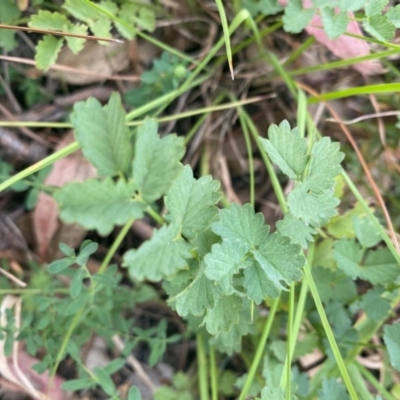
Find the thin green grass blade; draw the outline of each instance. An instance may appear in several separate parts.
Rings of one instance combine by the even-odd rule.
[[[223,0],[215,0],[218,10],[220,16],[224,39],[225,41],[226,50],[228,61],[229,68],[231,73],[232,80],[234,80],[234,75],[232,59],[232,51],[230,41],[230,36],[228,24],[224,7],[222,1]]]

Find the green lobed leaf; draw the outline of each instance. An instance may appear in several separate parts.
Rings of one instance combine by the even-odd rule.
[[[310,23],[312,19],[315,14],[315,6],[304,10],[302,0],[291,0],[285,8],[284,11],[284,15],[282,19],[285,32],[295,33],[299,33]]]
[[[385,325],[383,329],[384,333],[383,337],[388,350],[389,357],[391,365],[397,370],[400,371],[400,323],[394,323],[390,325]]]
[[[280,5],[278,0],[261,0],[259,3],[257,8],[259,12],[265,15],[274,15],[282,11],[283,7]]]
[[[394,38],[395,30],[395,26],[389,19],[386,15],[377,14],[363,20],[363,28],[372,36],[377,39],[381,41],[386,42]]]
[[[289,124],[286,120],[280,123],[279,127],[275,125],[271,125],[268,131],[268,135],[269,139],[259,138],[264,149],[268,154],[271,159],[280,169],[284,173],[294,180],[299,180],[303,172],[308,160],[307,151],[307,144],[304,138],[300,137],[300,132],[298,128],[291,130]]]
[[[49,35],[45,35],[42,40],[39,41],[36,47],[36,56],[35,54],[36,67],[41,70],[46,71],[48,70],[50,66],[56,62],[59,53],[62,47],[63,43],[63,38],[59,39],[53,36]]]
[[[234,295],[232,296],[224,296],[218,299],[213,309],[209,311],[204,319],[205,324],[207,329],[210,334],[214,335],[220,332],[229,332],[233,324],[236,324],[239,320],[239,313],[243,306],[242,299],[238,296]]]
[[[365,7],[365,5],[371,0],[354,0],[350,1],[346,0],[339,0],[339,9],[343,11],[352,12],[358,11],[359,10]]]
[[[214,218],[218,211],[215,203],[220,199],[220,194],[218,191],[220,184],[217,180],[213,180],[211,176],[204,176],[197,180],[193,178],[193,172],[190,166],[186,165],[183,169],[178,177],[173,183],[165,198],[165,204],[168,210],[165,219],[169,222],[180,223],[183,236],[188,239],[192,239],[199,233],[206,229]]]
[[[376,246],[382,239],[381,236],[374,226],[373,222],[367,217],[360,218],[359,216],[355,215],[352,219],[353,224],[357,239],[362,246],[367,248]]]
[[[101,15],[99,11],[94,7],[88,3],[84,0],[66,0],[62,7],[66,10],[73,16],[78,19],[85,22],[92,19],[92,20],[96,19]]]
[[[215,298],[218,294],[215,284],[203,274],[200,274],[193,282],[174,298],[176,302],[175,303],[176,310],[180,316],[186,317],[189,313],[196,316],[201,316],[206,310],[214,307],[215,302]]]
[[[247,296],[252,300],[258,305],[267,297],[273,298],[277,298],[279,295],[279,291],[274,285],[267,277],[266,273],[258,264],[254,263],[254,264],[246,268],[244,272],[244,286],[247,291]]]
[[[321,299],[324,303],[328,303],[331,299],[343,304],[347,303],[357,296],[356,286],[352,278],[348,276],[341,271],[334,271],[318,266],[312,268],[312,274]]]
[[[382,321],[386,318],[391,308],[390,301],[382,296],[384,289],[380,287],[376,287],[369,290],[363,295],[360,303],[361,309],[365,311],[366,315],[372,320],[377,322]]]
[[[80,52],[83,48],[85,43],[85,39],[67,36],[65,36],[66,41],[68,46],[73,53],[76,54]],[[88,34],[86,25],[80,24],[76,23],[78,24],[71,24],[71,26],[66,30],[65,31],[69,33],[77,34],[82,35],[86,35]]]
[[[302,275],[301,269],[305,262],[304,257],[300,255],[300,246],[294,244],[290,244],[290,239],[275,233],[268,236],[267,240],[262,244],[258,250],[251,250],[251,252],[258,263],[265,273],[268,280],[278,289],[285,289],[295,281],[301,279]]]
[[[247,244],[249,247],[256,247],[265,242],[269,232],[269,226],[264,224],[264,216],[260,213],[255,213],[253,208],[249,203],[241,206],[232,202],[227,209],[220,210],[217,221],[213,223],[211,228],[213,232],[219,235],[224,240],[232,240]]]
[[[18,19],[21,15],[21,12],[18,7],[15,1],[13,0],[1,0],[0,3],[0,22],[5,23],[7,24],[12,23]]]
[[[318,391],[319,400],[348,400],[350,399],[343,385],[337,382],[338,381],[334,378],[327,379],[325,378],[322,383],[322,389]]]
[[[316,142],[312,147],[310,158],[310,163],[305,181],[308,185],[308,189],[314,192],[320,192],[332,188],[335,184],[334,178],[341,173],[342,169],[340,164],[344,157],[344,153],[340,152],[340,147],[339,143],[332,143],[329,137],[324,137]]]
[[[187,267],[187,261],[191,256],[188,243],[183,240],[179,235],[179,227],[173,224],[168,226],[164,225],[160,230],[154,232],[153,237],[149,240],[143,243],[137,250],[132,249],[125,253],[123,265],[129,268],[129,272],[131,276],[139,280],[147,279],[153,281],[158,281],[171,275]]]
[[[389,0],[369,0],[365,5],[365,15],[369,17],[374,16],[378,14],[381,14],[384,8],[388,3]]]
[[[330,218],[337,214],[336,207],[339,203],[338,199],[334,197],[334,192],[330,189],[329,189],[317,194],[312,192],[307,182],[298,184],[289,194],[287,202],[290,213],[296,218],[302,220],[307,224],[311,225],[316,228],[328,222]]]
[[[278,221],[276,225],[278,233],[284,236],[289,237],[292,244],[297,244],[301,246],[305,249],[308,247],[308,242],[314,242],[313,235],[317,234],[316,230],[302,220],[295,217],[290,213],[286,213],[283,219]]]
[[[396,5],[396,6],[390,8],[388,12],[387,11],[386,16],[391,23],[397,28],[400,28],[400,5]]]
[[[261,400],[285,400],[285,394],[282,389],[283,388],[277,387],[265,387],[262,389],[261,396]],[[293,397],[290,398],[293,399]]]
[[[52,12],[45,10],[39,10],[37,14],[32,15],[28,24],[28,26],[33,28],[46,30],[63,31],[66,26],[70,23],[65,15],[61,14],[57,12]]]
[[[349,18],[346,11],[342,11],[338,13],[336,13],[334,8],[326,7],[321,9],[321,13],[324,29],[329,39],[335,39],[344,34],[345,33],[349,22]]]
[[[338,267],[348,275],[354,279],[359,278],[366,280],[374,284],[380,284],[382,285],[393,282],[399,275],[400,269],[395,259],[388,249],[379,249],[375,251],[370,251],[365,259],[366,260],[362,263],[364,252],[362,248],[353,240],[346,239],[342,239],[334,242],[334,248],[333,255]]]
[[[72,183],[65,186],[57,191],[54,196],[59,205],[61,212],[60,216],[65,222],[72,223],[78,223],[87,229],[95,229],[102,235],[106,235],[110,233],[115,225],[122,225],[132,218],[137,219],[143,217],[144,204],[132,198],[134,191],[133,184],[120,180],[116,182],[109,178],[102,181],[94,180],[88,180],[82,183]]]
[[[209,253],[210,253],[213,245],[217,243],[220,243],[221,241],[220,237],[215,234],[210,230],[212,229],[206,229],[208,230],[202,232],[196,236],[196,237],[192,242],[193,245],[196,249],[199,258],[202,259]]]
[[[133,163],[133,178],[135,185],[141,196],[146,202],[151,202],[166,194],[170,188],[174,180],[178,175],[182,167],[180,161],[184,154],[184,145],[183,138],[179,138],[175,135],[168,135],[161,139],[157,133],[158,126],[156,120],[147,119],[139,129],[136,135],[135,156]]]
[[[225,294],[229,294],[233,292],[232,279],[233,275],[246,266],[246,260],[249,249],[249,245],[247,243],[236,240],[225,240],[220,244],[213,244],[211,253],[207,254],[204,259],[206,265],[205,270],[205,274],[207,278],[216,281],[221,287]]]
[[[91,98],[84,102],[79,102],[75,104],[71,119],[75,132],[76,139],[82,147],[83,154],[97,169],[99,174],[105,176],[114,176],[126,173],[130,164],[132,157],[132,147],[129,130],[125,122],[125,112],[121,103],[120,95],[116,92],[112,94],[107,105],[103,108],[97,99]]]

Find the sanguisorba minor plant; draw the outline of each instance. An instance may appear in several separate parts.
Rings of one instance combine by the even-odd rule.
[[[190,166],[181,164],[185,151],[185,139],[174,135],[159,137],[157,119],[149,118],[131,128],[125,123],[167,103],[189,88],[208,78],[207,65],[224,43],[221,39],[191,74],[186,74],[184,82],[151,102],[126,115],[118,94],[113,94],[105,107],[92,98],[74,105],[71,120],[77,142],[0,185],[0,190],[80,147],[85,157],[97,170],[99,176],[81,183],[71,183],[54,191],[63,221],[77,223],[102,235],[109,235],[116,226],[123,226],[96,274],[91,274],[87,266],[88,259],[97,249],[97,244],[85,240],[78,253],[62,244],[60,248],[66,257],[49,264],[48,272],[68,276],[71,282],[66,296],[61,284],[40,271],[32,281],[33,286],[47,285],[50,289],[46,296],[26,293],[31,299],[17,339],[26,341],[28,351],[35,356],[40,348],[46,348],[46,355],[35,368],[41,372],[49,367],[53,376],[63,358],[70,357],[77,363],[77,378],[64,384],[64,389],[77,390],[98,385],[114,400],[120,397],[111,375],[125,364],[125,358],[139,340],[146,340],[151,348],[150,364],[155,364],[162,356],[167,344],[180,338],[167,336],[165,322],[146,333],[132,326],[133,321],[123,317],[123,310],[157,295],[145,282],[161,282],[169,304],[187,323],[187,329],[197,336],[199,393],[202,400],[209,399],[208,378],[213,399],[218,398],[218,354],[241,354],[247,371],[236,383],[241,400],[249,395],[263,399],[373,399],[369,386],[386,399],[396,398],[387,389],[389,384],[380,382],[356,359],[362,350],[371,350],[371,337],[379,332],[398,300],[399,257],[384,230],[362,198],[357,197],[361,205],[341,215],[337,213],[343,180],[359,195],[341,166],[344,155],[328,137],[319,138],[310,121],[308,136],[304,137],[306,114],[303,95],[286,75],[282,75],[299,100],[299,128],[292,129],[286,120],[260,135],[245,110],[237,109],[244,134],[250,132],[262,155],[284,215],[273,233],[261,213],[255,213],[254,204],[227,204],[225,208],[219,207],[222,194],[219,182],[210,176],[197,177]],[[87,340],[93,327],[108,340],[118,331],[125,338],[125,353],[106,366],[89,371],[82,361],[79,348]],[[133,287],[122,286],[117,266],[108,264],[134,221],[144,218],[145,214],[153,218],[156,228],[151,239],[124,253],[122,267],[127,268]],[[358,10],[345,8],[336,18],[333,6],[318,2],[312,12],[304,13],[297,1],[290,1],[283,21],[289,31],[301,30],[317,9],[337,28],[331,36],[342,33],[345,12]],[[92,21],[90,7],[77,11],[78,0],[68,0],[65,8],[76,18],[87,22],[92,30],[100,29],[105,14],[124,35],[126,24],[125,15],[120,9],[116,16],[98,5]],[[400,323],[383,326],[383,335],[392,367],[400,370]],[[73,25],[62,15],[40,13],[31,22],[31,27],[45,27],[51,21],[54,29],[71,31],[88,28]],[[322,353],[318,372],[311,378],[299,369],[296,360],[315,349]],[[365,27],[376,34],[376,14],[394,26],[397,14],[391,11],[381,16],[380,2],[370,2],[378,5],[366,7]],[[39,46],[38,62],[45,58],[47,69],[63,44],[48,35]],[[10,353],[16,329],[9,311],[6,326],[2,327],[6,343],[5,350]],[[272,162],[291,183],[289,194],[285,198]],[[241,11],[230,26],[233,32],[242,21],[253,21],[248,11]],[[360,295],[355,284],[356,279],[368,282],[369,289]],[[67,40],[69,46],[78,49],[83,43]],[[141,398],[133,387],[128,398]],[[300,26],[295,24],[296,11],[301,11]],[[145,8],[134,8],[146,20]],[[270,57],[277,72],[284,72]],[[210,368],[203,360],[210,354]],[[342,21],[339,28],[332,22]],[[274,13],[281,9],[275,4]]]

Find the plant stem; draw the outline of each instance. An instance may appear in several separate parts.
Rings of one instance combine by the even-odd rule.
[[[200,332],[196,334],[197,354],[198,372],[199,384],[200,400],[209,400],[208,376],[207,369],[207,359],[205,351],[204,341],[203,334]]]
[[[275,299],[272,305],[268,316],[260,339],[250,368],[247,377],[246,381],[243,387],[238,400],[244,400],[246,397],[256,373],[257,369],[262,358],[264,354],[264,351],[266,344],[275,316],[280,300],[280,296],[276,299]]]

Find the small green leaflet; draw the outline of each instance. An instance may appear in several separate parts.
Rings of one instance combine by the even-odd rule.
[[[193,173],[190,166],[185,166],[178,177],[173,184],[166,196],[165,201],[168,212],[164,218],[169,222],[181,223],[183,237],[188,239],[192,239],[199,233],[208,228],[218,211],[215,203],[220,199],[220,194],[218,191],[220,184],[218,181],[213,180],[211,176],[204,176],[197,180],[193,178]]]
[[[121,180],[116,183],[108,177],[105,181],[92,180],[88,180],[82,183],[72,183],[65,186],[57,191],[54,196],[59,205],[61,212],[60,218],[69,223],[78,223],[87,229],[97,229],[101,235],[106,235],[110,233],[115,225],[122,225],[132,218],[142,218],[145,205],[142,203],[133,199],[134,189],[132,184]]]
[[[388,2],[388,0],[369,0],[365,5],[365,13],[367,17],[370,17],[381,13]]]
[[[268,131],[268,135],[269,139],[260,138],[261,143],[273,162],[281,169],[281,171],[294,180],[299,180],[301,175],[303,172],[308,160],[307,151],[307,144],[305,139],[300,136],[300,132],[298,128],[291,130],[289,124],[285,119],[279,126],[271,125]]]
[[[223,240],[236,240],[240,242],[245,243],[250,247],[256,247],[262,244],[267,238],[269,231],[269,226],[264,224],[264,216],[260,213],[255,214],[253,207],[249,203],[241,206],[232,202],[227,209],[220,210],[218,217],[218,221],[212,224],[212,231],[223,238]]]
[[[313,242],[314,240],[313,236],[318,232],[315,229],[301,219],[295,217],[289,213],[285,213],[283,220],[277,221],[276,225],[278,233],[284,236],[290,237],[291,243],[301,245],[305,250],[308,246],[308,242]]]
[[[297,185],[294,190],[289,193],[287,202],[290,212],[294,218],[301,219],[307,224],[309,224],[316,228],[327,223],[329,219],[337,214],[336,207],[339,203],[339,199],[335,198],[333,190],[329,189],[321,193],[316,194],[312,192],[307,182],[305,182]]]
[[[339,143],[332,143],[329,137],[324,137],[313,144],[310,157],[310,163],[305,181],[307,184],[309,190],[318,193],[333,187],[335,183],[334,178],[341,173],[342,169],[340,165],[345,155],[339,151],[340,149]]]
[[[388,249],[379,249],[375,251],[369,251],[363,262],[364,252],[360,245],[353,240],[346,239],[342,239],[335,242],[333,255],[338,267],[348,275],[354,279],[359,278],[366,280],[374,284],[380,284],[382,285],[393,282],[399,275],[400,269],[395,259]]]
[[[105,176],[114,176],[126,173],[129,167],[132,156],[132,147],[129,130],[125,122],[125,112],[122,106],[119,94],[113,93],[107,105],[103,108],[97,99],[90,98],[85,102],[76,103],[71,117],[71,121],[75,130],[75,135],[77,140],[82,147],[83,154],[97,169],[99,174]]]
[[[225,294],[229,294],[233,292],[232,279],[233,275],[246,266],[245,261],[249,247],[247,243],[236,240],[225,240],[220,244],[213,244],[211,253],[207,254],[204,259],[205,263],[206,263],[205,274],[207,278],[218,282]]]
[[[224,296],[218,299],[216,304],[214,308],[210,311],[208,313],[204,320],[208,332],[214,335],[220,332],[229,332],[233,324],[236,324],[239,320],[239,313],[243,306],[242,299],[236,295],[230,296]]]
[[[366,217],[361,218],[356,215],[352,217],[352,220],[357,239],[362,246],[367,248],[376,246],[382,239],[381,236],[370,219]]]
[[[371,288],[367,293],[363,295],[360,304],[361,308],[367,315],[370,319],[377,322],[385,320],[391,308],[389,300],[380,296],[384,293],[384,289],[380,287]]]
[[[244,276],[245,274],[244,283],[244,287],[246,288],[248,297],[252,300],[258,305],[267,297],[273,298],[277,298],[279,295],[279,290],[271,282],[267,277],[265,272],[259,264],[254,263],[244,270]]]
[[[325,7],[321,9],[321,13],[324,29],[329,39],[335,39],[345,33],[349,22],[349,19],[346,11],[338,12],[340,13],[335,13],[335,9],[330,7]]]
[[[396,28],[400,28],[400,5],[396,5],[395,7],[390,8],[390,9],[386,15],[389,20]]]
[[[363,28],[372,36],[376,38],[381,41],[386,42],[393,39],[395,32],[396,28],[394,24],[389,20],[387,15],[377,14],[363,20]]]
[[[215,299],[218,295],[218,292],[214,283],[208,279],[202,272],[191,284],[175,297],[175,307],[178,314],[184,317],[190,314],[197,316],[203,315],[206,310],[214,307]]]
[[[303,8],[302,0],[290,0],[284,10],[284,15],[282,19],[284,26],[285,31],[292,33],[300,33],[311,21],[315,13],[316,8],[313,7],[306,9]]]
[[[182,167],[180,161],[184,154],[184,145],[183,138],[179,138],[175,135],[169,135],[161,139],[157,134],[158,126],[155,120],[147,119],[139,129],[136,135],[135,156],[133,163],[133,172],[132,174],[136,189],[138,190],[141,197],[147,202],[151,202],[166,194],[175,178],[177,177]]]
[[[58,39],[53,36],[45,35],[43,39],[40,40],[36,48],[36,52],[35,59],[37,68],[44,71],[47,71],[51,65],[55,63],[63,44],[63,39]]]
[[[329,379],[324,379],[322,385],[322,389],[318,391],[319,400],[349,400],[349,396],[346,391],[343,385],[339,383],[333,378]]]
[[[153,281],[159,281],[187,267],[188,263],[187,261],[191,256],[189,244],[179,236],[180,228],[173,224],[169,226],[165,225],[159,230],[154,232],[153,237],[149,240],[143,243],[137,250],[132,249],[125,253],[123,265],[129,268],[129,272],[131,276],[139,280],[147,279]]]
[[[396,370],[400,371],[400,323],[394,323],[390,325],[385,325],[383,329],[384,333],[383,337],[388,350],[388,352],[391,364]]]
[[[65,15],[55,12],[53,13],[49,11],[45,10],[39,10],[38,14],[32,15],[32,16],[28,24],[28,26],[33,28],[46,30],[63,31],[66,26],[70,23]]]

